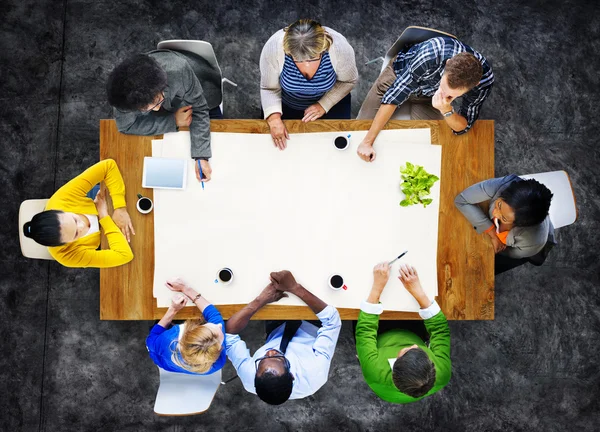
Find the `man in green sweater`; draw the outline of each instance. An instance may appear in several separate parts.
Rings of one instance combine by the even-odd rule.
[[[420,305],[419,315],[424,319],[426,332],[422,335],[429,338],[429,348],[422,337],[407,329],[397,328],[378,333],[379,325],[379,316],[384,309],[379,300],[389,278],[390,268],[387,263],[381,263],[374,267],[374,282],[369,297],[361,305],[361,310],[355,331],[357,352],[365,380],[371,389],[383,400],[394,403],[409,403],[417,401],[442,389],[451,379],[450,336],[448,323],[437,302],[429,299],[421,286],[416,269],[404,263],[400,269],[399,280]],[[401,322],[397,322],[399,327],[404,327]]]

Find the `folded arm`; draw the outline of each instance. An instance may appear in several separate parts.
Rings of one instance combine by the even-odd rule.
[[[192,121],[190,125],[191,153],[191,158],[199,158],[208,159],[212,156],[211,149],[209,108],[208,107],[201,84],[190,65],[188,63],[182,72],[185,91],[182,106],[192,105]]]
[[[463,215],[474,227],[478,233],[482,233],[494,226],[493,222],[490,219],[481,209],[477,204],[486,201],[491,200],[504,185],[517,176],[506,176],[508,177],[496,178],[477,183],[462,191],[455,199],[455,204],[458,209]]]
[[[118,130],[122,133],[126,134],[147,136],[154,135],[158,135],[178,131],[174,114],[163,116],[153,115],[153,113],[129,112],[121,111],[115,108],[113,110]]]

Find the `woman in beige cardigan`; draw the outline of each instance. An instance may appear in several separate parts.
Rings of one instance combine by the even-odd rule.
[[[302,19],[275,33],[267,42],[263,48],[260,59],[261,81],[261,100],[264,117],[267,121],[275,145],[281,150],[286,149],[286,142],[289,136],[282,119],[301,119],[305,122],[316,120],[320,118],[337,119],[350,119],[351,107],[350,92],[358,80],[358,75],[353,48],[341,34],[312,20]]]

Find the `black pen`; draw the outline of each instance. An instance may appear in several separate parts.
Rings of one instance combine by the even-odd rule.
[[[390,266],[396,261],[405,255],[408,251],[405,251],[402,253],[397,257],[393,260],[388,263],[389,266],[390,264]]]

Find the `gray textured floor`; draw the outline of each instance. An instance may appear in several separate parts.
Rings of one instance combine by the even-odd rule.
[[[599,127],[600,11],[596,1],[515,2],[483,0],[462,5],[453,1],[375,1],[317,2],[319,7],[286,1],[219,2],[63,0],[6,0],[2,1],[0,100],[0,203],[0,241],[4,246],[0,261],[0,305],[2,344],[0,360],[0,429],[4,431],[168,431],[201,430],[278,431],[544,431],[599,430],[600,375],[598,366],[600,317],[598,245],[600,241]],[[355,115],[379,68],[363,63],[383,53],[407,24],[429,26],[449,31],[482,52],[493,64],[497,82],[481,116],[496,120],[496,175],[565,169],[570,173],[577,195],[580,216],[576,224],[558,231],[560,245],[542,268],[523,267],[497,278],[495,322],[452,322],[453,379],[446,389],[433,397],[409,406],[395,406],[378,400],[363,381],[355,356],[349,324],[344,325],[327,385],[312,397],[273,408],[244,392],[238,380],[220,389],[208,414],[189,418],[158,418],[151,412],[159,377],[143,346],[149,322],[99,322],[98,270],[70,270],[53,263],[22,259],[17,236],[17,211],[21,200],[50,196],[55,189],[98,159],[98,119],[111,117],[104,93],[105,78],[114,64],[128,55],[151,49],[159,40],[173,38],[205,39],[213,43],[225,75],[239,84],[238,90],[227,89],[225,118],[255,118],[259,116],[258,61],[261,47],[273,32],[300,17],[313,17],[344,34],[355,49],[361,81],[352,94]],[[258,347],[261,323],[252,323],[245,333],[253,348]]]

